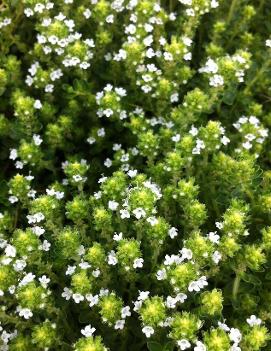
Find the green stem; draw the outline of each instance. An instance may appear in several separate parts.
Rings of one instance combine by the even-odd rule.
[[[240,273],[236,273],[236,275],[233,285],[232,295],[234,301],[235,300],[237,299],[237,296],[239,288],[241,277]]]
[[[232,0],[232,1],[228,15],[227,20],[228,25],[231,20],[235,9],[235,8],[237,4],[238,0]]]

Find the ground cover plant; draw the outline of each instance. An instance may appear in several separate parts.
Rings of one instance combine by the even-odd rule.
[[[246,351],[271,350],[271,144],[270,140],[271,114],[271,1],[264,0],[2,0],[0,6],[0,324],[0,351],[58,351],[172,351],[183,350],[206,351]]]

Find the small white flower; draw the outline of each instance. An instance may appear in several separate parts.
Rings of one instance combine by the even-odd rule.
[[[230,340],[237,344],[241,341],[242,337],[242,334],[241,334],[239,329],[235,328],[231,328],[230,331],[229,336]]]
[[[97,295],[88,294],[86,295],[86,299],[89,303],[89,306],[92,307],[95,305],[97,305],[99,301],[99,296]]]
[[[144,209],[142,208],[135,208],[137,209],[133,210],[133,213],[137,219],[139,219],[146,216],[146,213]]]
[[[108,253],[107,261],[109,265],[116,265],[118,262],[115,251],[111,250],[109,254]]]
[[[179,142],[180,140],[180,134],[175,134],[177,135],[175,135],[170,139],[174,142]]]
[[[41,247],[40,245],[41,250],[45,251],[49,251],[51,246],[51,243],[46,240],[45,239],[42,243]]]
[[[92,325],[88,325],[83,329],[81,329],[82,336],[83,334],[85,337],[89,337],[93,335],[96,330],[97,329],[91,326]]]
[[[84,300],[84,296],[78,293],[74,293],[72,296],[74,301],[76,302],[74,303],[78,303],[77,304]]]
[[[87,20],[88,19],[91,17],[91,11],[88,9],[86,9],[83,13],[83,14]]]
[[[19,283],[19,287],[24,286],[28,284],[34,280],[35,279],[35,275],[34,274],[30,272],[31,273],[26,274],[23,278]]]
[[[10,149],[10,153],[9,158],[13,160],[14,160],[18,157],[17,150],[18,149]]]
[[[133,268],[142,268],[143,266],[143,262],[144,262],[143,258],[138,258],[134,260],[133,264]]]
[[[11,204],[18,202],[18,198],[17,197],[12,195],[13,196],[11,196],[7,199],[11,202],[9,203],[13,203]]]
[[[130,214],[128,210],[124,209],[121,209],[120,211],[120,215],[121,219],[130,218]]]
[[[28,308],[22,308],[21,310],[20,308],[19,315],[19,316],[24,317],[26,319],[28,319],[32,317],[33,315],[32,311]]]
[[[115,241],[119,241],[123,239],[123,234],[121,231],[119,234],[115,233],[113,237],[114,242]]]
[[[40,136],[41,135],[34,134],[33,136],[34,144],[38,146],[43,142],[43,141]]]
[[[166,269],[163,268],[163,269],[157,271],[156,276],[157,280],[165,280],[167,277]]]
[[[220,252],[219,251],[215,251],[212,256],[212,259],[215,264],[218,264],[219,262],[222,258],[222,256]]]
[[[158,222],[158,219],[153,216],[151,217],[149,217],[147,218],[147,222],[151,224],[151,226],[153,226],[157,224],[158,224],[159,220]]]
[[[122,308],[121,313],[121,317],[124,319],[127,317],[131,316],[130,307],[131,306],[124,306],[126,307]]]
[[[25,260],[21,259],[22,260],[16,260],[14,264],[13,265],[14,269],[16,272],[23,271],[26,266],[26,264]]]
[[[247,320],[246,318],[247,323],[252,327],[257,325],[261,325],[262,321],[261,319],[256,317],[255,315],[251,315]]]
[[[148,339],[153,333],[154,335],[154,329],[150,326],[146,326],[144,327],[143,327],[142,331],[146,336]]]
[[[184,259],[191,260],[193,256],[193,254],[191,250],[184,247],[184,249],[183,247],[181,251],[180,249],[180,253],[182,254],[182,260]]]
[[[113,200],[110,200],[108,203],[108,208],[113,211],[116,211],[119,205],[119,203]]]
[[[15,257],[16,255],[16,248],[13,246],[9,244],[8,244],[5,249],[5,255],[9,257]]]
[[[219,244],[220,236],[216,233],[218,232],[209,232],[207,235],[208,238],[212,243]]]
[[[177,344],[180,348],[180,350],[184,350],[188,349],[191,345],[189,341],[185,339],[184,339],[177,341]]]
[[[137,299],[140,301],[143,301],[148,298],[148,297],[150,293],[149,291],[139,291],[139,295]]]
[[[271,48],[271,39],[267,39],[265,42],[265,44],[266,46]]]
[[[197,340],[196,345],[194,348],[194,351],[207,351],[207,348],[206,347],[202,342],[198,341]]]
[[[46,289],[50,280],[46,275],[41,275],[43,276],[39,278],[39,280],[43,288],[44,287]]]
[[[215,74],[215,75],[211,77],[209,81],[209,85],[215,87],[219,87],[224,85],[224,80],[222,76],[217,74]]]
[[[34,104],[34,108],[37,109],[41,109],[42,107],[41,101],[39,100],[35,100]]]
[[[87,269],[91,267],[91,266],[88,262],[82,261],[79,263],[79,267],[82,269]]]
[[[114,329],[118,330],[118,329],[122,330],[123,329],[125,324],[125,320],[119,320],[115,323],[114,328]]]
[[[101,273],[102,272],[98,269],[97,269],[93,271],[92,274],[95,278],[99,277]]]
[[[72,296],[72,292],[69,288],[65,287],[64,286],[64,290],[61,296],[67,300],[71,300],[70,299]]]

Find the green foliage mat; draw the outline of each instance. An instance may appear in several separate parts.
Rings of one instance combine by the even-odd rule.
[[[271,68],[271,0],[2,0],[0,4],[0,328],[0,351],[175,351],[182,350],[205,351],[244,351],[271,350],[271,168]]]

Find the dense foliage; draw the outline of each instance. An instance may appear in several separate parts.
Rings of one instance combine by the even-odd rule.
[[[264,0],[2,0],[0,6],[0,182],[0,350],[21,351],[43,350],[110,351],[241,351],[271,350],[271,143],[270,139],[271,117],[271,1]]]

